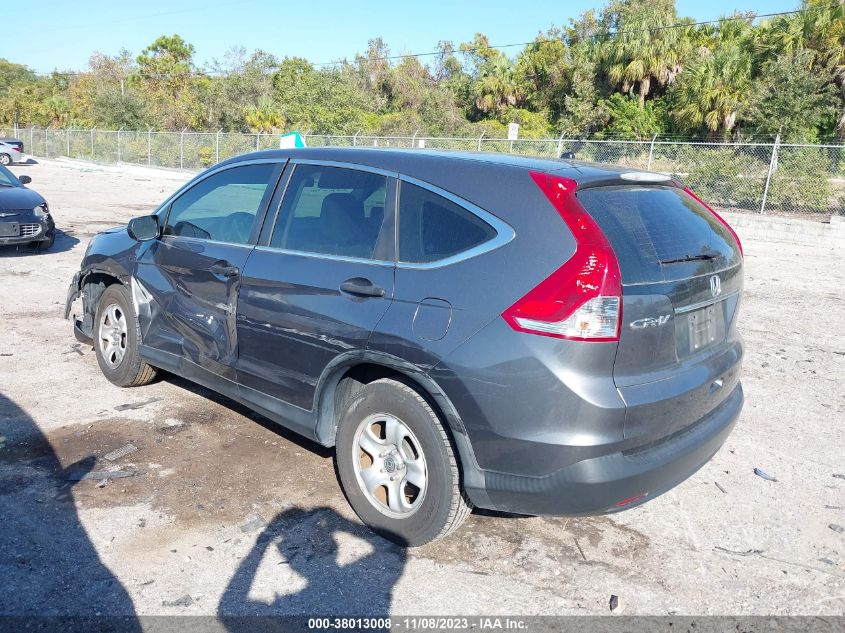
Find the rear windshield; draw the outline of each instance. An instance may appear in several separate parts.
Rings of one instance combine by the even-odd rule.
[[[577,194],[580,202],[600,226],[613,247],[619,261],[623,283],[636,283],[674,280],[723,269],[739,261],[739,252],[731,234],[704,206],[678,188],[667,186],[616,186],[584,189]]]

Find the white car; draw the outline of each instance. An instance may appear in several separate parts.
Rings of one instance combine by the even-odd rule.
[[[6,166],[15,163],[23,162],[23,153],[17,146],[9,143],[0,141],[0,165]]]

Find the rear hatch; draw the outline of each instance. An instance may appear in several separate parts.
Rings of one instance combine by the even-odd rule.
[[[603,230],[618,258],[623,288],[620,340],[614,365],[614,381],[627,406],[625,437],[641,437],[644,441],[669,434],[691,425],[721,403],[737,385],[742,345],[735,328],[742,286],[742,255],[732,233],[707,207],[676,186],[630,184],[579,189],[577,198]]]

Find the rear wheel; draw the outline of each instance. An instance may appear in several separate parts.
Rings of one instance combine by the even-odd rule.
[[[385,537],[405,545],[418,546],[443,537],[457,529],[470,513],[472,507],[462,493],[458,465],[451,441],[442,422],[426,400],[416,391],[404,383],[391,379],[381,379],[368,384],[352,397],[341,414],[336,443],[336,463],[342,487],[353,509],[366,524]]]
[[[105,290],[98,305],[95,321],[94,344],[98,363],[102,372],[110,382],[122,387],[141,386],[149,383],[155,378],[156,369],[141,360],[138,348],[140,337],[140,331],[129,292],[125,287],[119,284],[113,284]]]

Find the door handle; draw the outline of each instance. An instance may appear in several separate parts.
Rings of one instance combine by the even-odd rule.
[[[385,291],[383,288],[376,286],[368,279],[358,277],[349,279],[341,283],[339,288],[341,292],[357,296],[366,297],[385,297]]]
[[[209,271],[213,274],[224,277],[232,277],[238,275],[240,272],[239,268],[224,261],[220,261],[213,264],[209,267]]]

